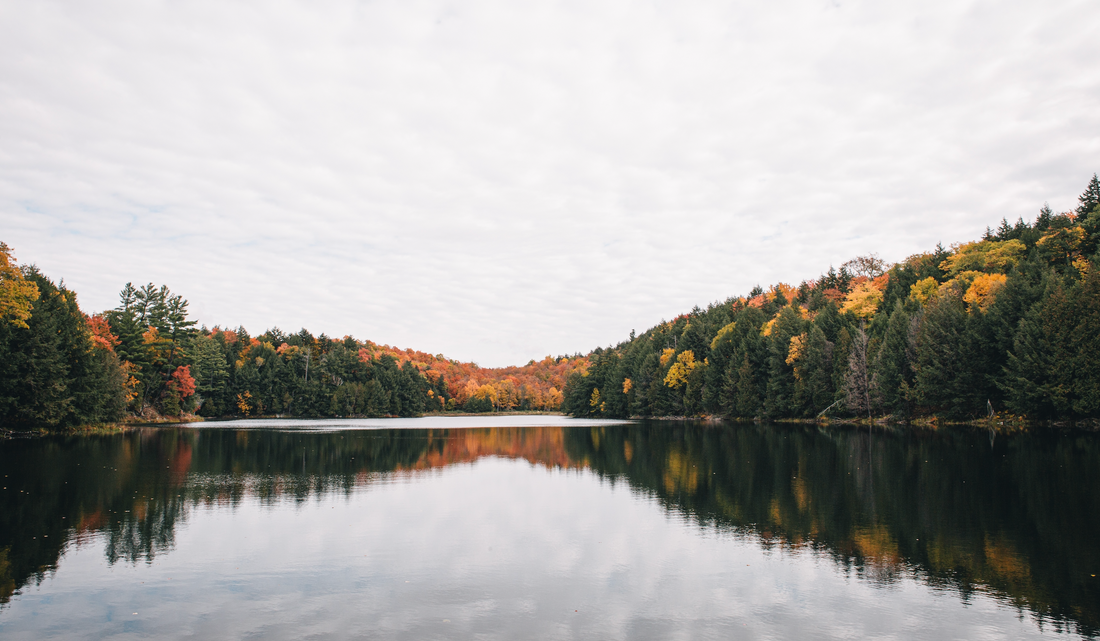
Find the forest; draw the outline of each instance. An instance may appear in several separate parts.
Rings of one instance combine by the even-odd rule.
[[[430,411],[485,412],[559,409],[566,378],[587,362],[583,356],[548,358],[519,367],[487,368],[409,349],[404,350],[347,337],[336,339],[302,330],[289,335],[276,328],[253,337],[244,329],[198,328],[188,317],[188,302],[165,286],[124,286],[117,308],[89,316],[80,310],[75,293],[53,282],[34,266],[17,266],[9,248],[0,243],[0,315],[0,426],[11,428],[56,428],[195,415],[206,417],[350,417],[417,416]]]
[[[612,347],[597,349],[588,355],[588,366],[571,375],[566,385],[562,410],[576,417],[723,416],[742,419],[887,418],[906,422],[915,418],[965,420],[994,415],[1044,421],[1100,418],[1100,182],[1094,174],[1074,211],[1055,214],[1045,204],[1033,223],[1003,221],[979,240],[942,247],[890,266],[874,255],[857,258],[797,286],[782,283],[678,316]]]
[[[289,335],[275,327],[253,337],[245,329],[199,328],[189,317],[187,301],[164,286],[125,284],[115,309],[89,316],[78,307],[76,294],[31,265],[18,265],[8,245],[0,244],[0,425],[6,428],[54,428],[181,416],[226,417],[288,416],[305,417],[414,416],[433,411],[494,412],[524,410],[562,411],[581,417],[720,416],[743,419],[886,418],[903,421],[926,416],[958,421],[994,414],[1039,420],[1100,418],[1100,182],[1094,174],[1074,211],[1056,214],[1045,205],[1033,223],[1003,221],[977,241],[936,248],[891,266],[872,253],[796,286],[781,283],[677,316],[617,345],[583,355],[551,357],[522,366],[490,369],[422,352],[345,337],[314,336],[305,329]]]

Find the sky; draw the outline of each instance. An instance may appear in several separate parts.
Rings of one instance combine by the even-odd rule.
[[[114,308],[125,282],[163,284],[186,299],[200,324],[346,335],[496,367],[611,345],[682,312],[777,282],[797,283],[870,251],[893,263],[937,245],[973,240],[1003,218],[1031,220],[1045,201],[1057,212],[1071,209],[1100,163],[1100,6],[1086,1],[719,2],[434,0],[209,2],[0,2],[0,237],[17,257],[76,291],[85,312]]]

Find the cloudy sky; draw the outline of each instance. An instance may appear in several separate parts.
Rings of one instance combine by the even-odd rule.
[[[125,282],[166,284],[189,301],[201,323],[353,336],[496,366],[609,345],[680,312],[778,281],[798,282],[868,251],[894,261],[942,243],[973,239],[1003,217],[1032,219],[1045,200],[1057,211],[1072,208],[1100,160],[1100,7],[1094,0],[1032,2],[785,0],[766,2],[606,0],[539,2],[409,0],[284,2],[0,2],[0,237],[17,256],[78,291],[86,312],[112,308]]]

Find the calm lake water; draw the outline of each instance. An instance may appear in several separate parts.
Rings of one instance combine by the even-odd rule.
[[[60,638],[705,639],[899,638],[912,639],[1097,638],[1100,624],[1100,434],[1037,431],[1006,436],[968,429],[928,431],[648,422],[626,424],[538,416],[345,421],[244,421],[149,429],[113,436],[35,438],[0,441],[0,639]]]

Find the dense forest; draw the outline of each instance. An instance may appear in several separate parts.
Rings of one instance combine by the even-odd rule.
[[[558,410],[562,401],[561,389],[570,373],[586,364],[585,357],[547,357],[521,367],[487,368],[413,350],[402,350],[348,337],[334,339],[303,330],[289,335],[276,328],[254,337],[244,329],[198,328],[188,317],[188,302],[165,287],[125,285],[117,308],[90,317],[79,309],[75,293],[51,281],[34,266],[18,267],[8,247],[0,243],[0,364],[0,426],[50,428],[114,422],[129,417],[148,419],[195,414],[208,417],[281,415],[306,417],[415,416],[428,411],[487,412],[517,410]]]
[[[1055,214],[1046,205],[1033,223],[1004,221],[980,240],[920,254],[892,266],[873,255],[858,258],[796,287],[782,283],[678,316],[614,347],[598,349],[586,356],[548,358],[519,367],[487,369],[435,355],[358,340],[271,329],[254,337],[244,329],[200,328],[188,316],[188,302],[164,286],[126,284],[116,308],[93,316],[80,311],[75,293],[31,265],[18,266],[8,245],[0,244],[0,426],[52,428],[167,416],[415,416],[427,411],[562,410],[578,417],[709,416],[774,419],[830,416],[967,419],[995,412],[1042,420],[1100,418],[1100,182],[1094,174],[1075,211]]]
[[[617,345],[590,353],[588,367],[570,376],[562,409],[575,416],[596,417],[721,415],[746,419],[814,418],[822,416],[968,419],[992,414],[1022,416],[1038,420],[1100,418],[1100,182],[1094,174],[1075,211],[1056,214],[1044,205],[1034,223],[1003,221],[979,240],[916,255],[892,266],[873,255],[858,258],[796,287],[782,283],[684,314]]]

